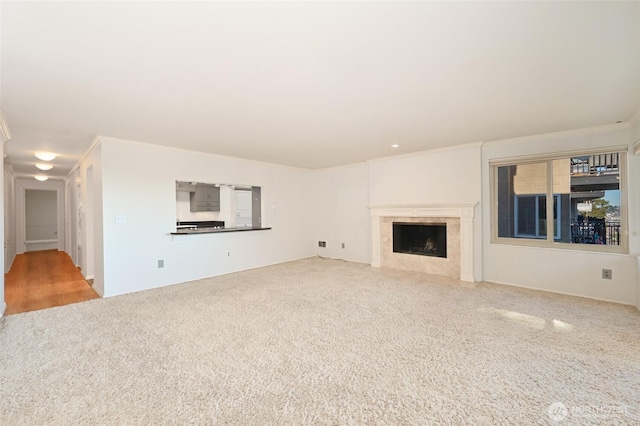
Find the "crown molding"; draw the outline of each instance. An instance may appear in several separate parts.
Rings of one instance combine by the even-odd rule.
[[[478,141],[476,142],[468,143],[435,148],[419,151],[395,155],[383,157],[376,158],[367,160],[366,163],[370,164],[383,162],[407,158],[423,156],[441,153],[458,151],[478,147],[480,150],[485,143],[482,141]]]
[[[100,136],[95,136],[97,137],[94,137],[93,141],[89,148],[83,155],[79,161],[75,164],[67,175],[67,178],[69,178],[78,170],[79,170],[82,163],[87,157],[97,146],[101,144],[101,141]]]
[[[629,122],[631,126],[635,126],[639,124],[640,122],[640,107],[636,112],[628,121]]]
[[[11,139],[11,133],[9,129],[3,113],[2,114],[2,110],[0,110],[0,137],[2,138],[2,142],[5,142]]]

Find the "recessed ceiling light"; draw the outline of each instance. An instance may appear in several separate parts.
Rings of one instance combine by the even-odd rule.
[[[54,167],[50,164],[37,163],[36,166],[39,169],[45,171],[50,170]]]
[[[34,155],[39,159],[43,161],[51,161],[56,158],[56,154],[49,152],[36,152]]]
[[[397,148],[400,146],[397,144],[393,144],[392,143],[391,148]]]
[[[44,181],[48,180],[48,176],[42,175],[36,175],[34,176],[36,180],[40,181]]]

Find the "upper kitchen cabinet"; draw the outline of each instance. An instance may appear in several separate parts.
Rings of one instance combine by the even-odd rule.
[[[191,182],[177,181],[176,182],[176,191],[179,192],[195,192],[196,190],[196,184]]]
[[[195,186],[195,191],[190,193],[190,208],[191,212],[208,211],[212,211],[216,212],[220,211],[220,189],[218,185],[198,183]]]

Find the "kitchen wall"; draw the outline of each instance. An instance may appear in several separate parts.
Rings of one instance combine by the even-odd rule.
[[[444,149],[435,150],[414,154],[370,161],[369,168],[369,197],[371,205],[452,204],[459,203],[479,203],[482,197],[481,192],[481,143],[475,143]],[[481,280],[483,275],[482,267],[482,222],[480,204],[475,208],[474,227],[474,274],[477,280]]]
[[[561,152],[612,147],[630,148],[633,130],[628,124],[624,124],[493,142],[484,144],[482,166],[484,279],[488,281],[618,302],[635,305],[638,291],[637,263],[634,256],[627,254],[600,253],[565,249],[541,248],[491,243],[490,178],[489,162],[496,159],[549,154]],[[638,202],[639,166],[637,157],[628,155],[629,205],[635,206],[629,215],[630,245],[632,253],[638,249]],[[600,271],[604,268],[613,270],[613,280],[602,280]]]
[[[312,242],[315,248],[315,253],[319,256],[367,263],[371,263],[371,221],[368,208],[369,200],[369,169],[366,163],[319,170],[313,173],[313,185],[311,193],[313,208],[312,225]],[[318,241],[326,241],[326,247],[318,247]]]
[[[104,234],[104,296],[111,296],[254,268],[315,255],[312,239],[312,205],[311,201],[312,171],[170,148],[137,142],[101,137]],[[272,230],[196,235],[169,235],[176,227],[175,180],[206,182],[231,182],[242,186],[262,186],[262,217],[264,226],[270,226]],[[125,217],[125,222],[116,223],[116,216]],[[158,268],[158,260],[164,260],[164,268]]]

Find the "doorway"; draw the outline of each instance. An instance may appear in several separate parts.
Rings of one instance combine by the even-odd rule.
[[[30,179],[20,177],[15,179],[15,210],[16,254],[40,250],[55,249],[65,251],[65,233],[64,182],[55,180],[40,182]]]
[[[54,190],[25,189],[25,252],[57,249],[59,244],[58,221],[58,193]]]

